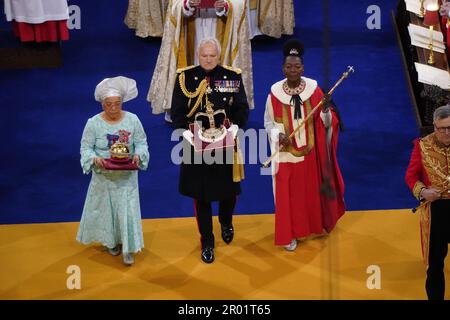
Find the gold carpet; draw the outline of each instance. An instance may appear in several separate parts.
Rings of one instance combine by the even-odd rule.
[[[277,299],[427,299],[424,289],[425,269],[421,259],[418,216],[409,210],[347,212],[329,236],[303,241],[293,253],[273,245],[274,215],[240,215],[234,217],[235,239],[230,245],[224,244],[220,237],[220,229],[216,216],[214,222],[216,238],[216,261],[210,265],[201,262],[198,231],[194,218],[151,219],[143,221],[145,249],[137,255],[135,265],[128,267],[122,265],[122,256],[112,257],[99,245],[84,246],[75,241],[78,223],[63,223],[0,225],[0,299]],[[73,275],[66,272],[70,266],[79,266],[80,289],[67,289],[67,279]],[[380,284],[380,288],[368,289],[367,282]],[[449,265],[446,269],[447,287],[450,280]],[[379,278],[372,280],[377,274],[371,273],[379,267]],[[450,299],[450,289],[447,289],[446,299]]]

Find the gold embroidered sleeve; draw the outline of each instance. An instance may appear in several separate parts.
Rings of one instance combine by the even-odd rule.
[[[426,188],[425,184],[420,181],[417,181],[414,186],[413,190],[413,194],[416,199],[420,201],[420,193],[423,188]]]

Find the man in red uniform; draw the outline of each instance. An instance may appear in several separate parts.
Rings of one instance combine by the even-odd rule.
[[[415,140],[410,162],[406,174],[405,181],[415,197],[422,202],[418,209],[420,216],[422,251],[424,262],[428,266],[426,283],[425,285],[428,299],[433,300],[438,299],[443,301],[445,290],[444,261],[448,251],[448,244],[450,240],[450,104],[436,109],[433,116],[434,122],[434,132],[421,139]]]
[[[325,96],[315,80],[303,76],[304,69],[303,60],[303,44],[294,38],[284,45],[284,53],[283,72],[286,78],[272,85],[270,92],[267,99],[264,120],[264,125],[271,141],[272,152],[278,149],[278,143],[283,148],[271,166],[275,169],[273,180],[275,203],[275,245],[283,246],[289,251],[293,251],[297,246],[297,239],[330,232],[345,211],[343,198],[344,184],[336,158],[336,152],[338,137],[339,120],[333,107],[329,107],[326,101],[322,110],[318,110],[295,135],[292,139],[287,138],[299,125],[302,121]],[[334,191],[334,197],[323,193],[325,184],[329,191]]]

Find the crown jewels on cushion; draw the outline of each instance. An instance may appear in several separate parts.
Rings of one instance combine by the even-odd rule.
[[[207,101],[206,112],[198,112],[195,117],[195,121],[198,123],[200,128],[199,137],[202,141],[209,142],[211,143],[223,139],[226,134],[226,129],[224,126],[224,122],[226,118],[226,113],[224,109],[220,109],[215,111],[212,108],[213,105]]]
[[[128,159],[130,155],[130,151],[129,146],[125,143],[119,142],[117,142],[113,144],[110,149],[111,158],[114,159]]]

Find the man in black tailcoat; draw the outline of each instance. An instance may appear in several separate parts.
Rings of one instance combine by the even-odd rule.
[[[198,52],[200,65],[179,69],[175,85],[172,102],[171,115],[173,123],[176,128],[189,129],[192,124],[208,111],[214,112],[215,121],[222,116],[221,121],[226,117],[231,123],[243,129],[248,119],[249,108],[239,69],[219,65],[221,46],[215,38],[204,39],[199,45]],[[196,151],[193,146],[184,139],[183,160],[180,171],[179,188],[180,193],[194,199],[195,212],[201,239],[201,258],[206,263],[212,263],[214,259],[214,240],[211,202],[219,201],[219,221],[221,225],[221,234],[224,242],[228,244],[233,240],[234,232],[232,217],[236,202],[236,198],[241,192],[240,184],[233,167],[233,152],[236,152],[236,146],[229,148],[222,148],[206,151]],[[208,124],[208,119],[204,117],[202,127]],[[213,126],[220,127],[222,123],[209,124]],[[212,163],[205,159],[213,159]]]

